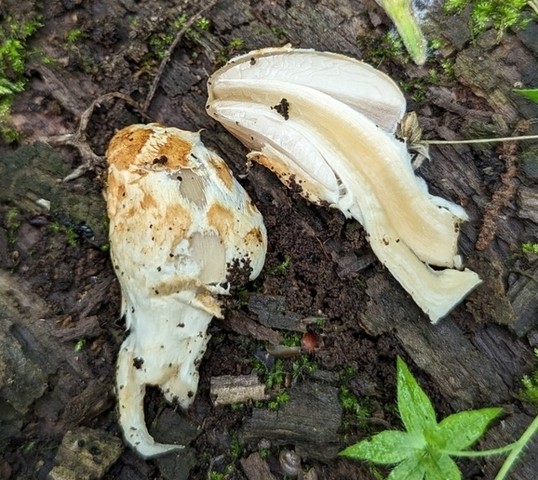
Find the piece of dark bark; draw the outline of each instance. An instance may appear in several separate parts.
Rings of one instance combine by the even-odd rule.
[[[248,306],[250,311],[258,316],[258,321],[262,324],[268,327],[282,330],[304,332],[306,331],[306,326],[302,321],[301,315],[293,312],[287,311],[284,297],[280,296],[272,296],[261,294],[252,294],[249,298]]]
[[[105,385],[96,380],[92,380],[86,388],[79,394],[72,398],[68,401],[62,414],[62,421],[67,428],[72,428],[81,424],[86,424],[93,419],[112,408],[115,402],[115,398],[112,394],[112,389],[110,385]]]
[[[342,439],[338,432],[342,418],[342,408],[338,399],[338,388],[312,382],[305,381],[289,389],[290,401],[281,405],[277,411],[272,411],[265,408],[254,408],[252,417],[246,420],[241,433],[243,440],[248,442],[266,438],[276,445],[294,445],[297,452],[303,459],[316,459],[328,461],[334,458],[342,446]]]
[[[239,311],[235,311],[232,315],[228,315],[225,319],[219,322],[233,331],[242,335],[247,335],[257,340],[266,341],[272,345],[277,345],[281,343],[283,339],[283,337],[281,333],[273,329],[255,322],[245,314]]]

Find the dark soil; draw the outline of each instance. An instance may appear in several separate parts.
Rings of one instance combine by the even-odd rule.
[[[203,15],[210,21],[208,30],[195,25],[174,48],[146,114],[119,98],[104,101],[95,107],[83,137],[100,157],[114,132],[125,125],[151,120],[188,130],[202,130],[203,141],[223,155],[264,216],[270,242],[265,267],[259,278],[225,300],[226,316],[210,326],[212,338],[200,369],[201,379],[195,405],[186,413],[166,404],[158,389],[147,390],[146,418],[157,438],[192,441],[181,460],[143,461],[126,447],[103,479],[210,478],[254,479],[241,464],[252,452],[261,452],[276,478],[284,478],[277,458],[284,448],[297,450],[311,479],[379,478],[365,465],[336,457],[338,450],[383,428],[402,428],[395,410],[395,366],[397,354],[405,359],[442,417],[458,410],[500,405],[507,413],[478,447],[507,444],[519,436],[536,412],[518,397],[521,377],[534,369],[532,349],[538,347],[538,256],[520,252],[522,242],[538,242],[537,150],[530,144],[432,147],[432,159],[419,169],[433,193],[463,204],[472,219],[462,228],[461,249],[466,265],[479,273],[485,282],[437,326],[433,326],[373,255],[361,226],[336,211],[312,205],[260,167],[245,168],[245,148],[204,113],[207,77],[229,57],[252,49],[285,44],[344,53],[373,63],[405,87],[410,110],[417,110],[426,137],[451,139],[533,132],[534,124],[523,122],[537,115],[537,107],[510,92],[514,85],[536,86],[538,45],[537,23],[498,39],[495,32],[486,32],[472,42],[463,17],[445,17],[439,10],[430,11],[429,37],[442,38],[445,46],[423,67],[416,67],[385,39],[391,25],[374,1],[317,1],[221,0]],[[106,215],[102,196],[104,163],[99,164],[71,183],[59,181],[87,159],[56,136],[75,132],[86,108],[99,96],[118,91],[143,104],[159,66],[160,58],[178,30],[171,23],[181,15],[191,18],[206,2],[174,0],[49,1],[43,10],[30,1],[6,1],[0,7],[0,22],[27,18],[37,10],[43,15],[43,27],[32,37],[26,91],[17,96],[11,119],[22,135],[19,144],[0,144],[0,300],[0,313],[6,341],[0,344],[0,366],[8,364],[0,382],[0,479],[47,478],[65,433],[83,427],[121,438],[115,412],[114,363],[124,333],[119,290],[108,256]],[[300,344],[306,330],[317,346],[297,357],[281,359],[284,375],[270,391],[272,398],[285,389],[291,397],[272,418],[266,405],[213,406],[210,394],[211,377],[258,372],[263,382],[278,360],[267,352],[276,344]],[[500,460],[460,462],[465,479],[492,479]],[[310,432],[292,424],[302,401],[305,409],[326,404],[327,412],[311,411],[320,424]],[[537,448],[529,449],[511,478],[531,480],[538,469]],[[337,397],[344,391],[353,394],[364,408],[364,419],[341,407]],[[25,364],[9,370],[8,341],[19,346]],[[50,212],[35,205],[38,198],[51,199]],[[65,38],[75,27],[83,32],[72,44]],[[321,388],[320,403],[307,404],[316,390]],[[274,422],[274,431],[261,429],[263,421]],[[328,417],[338,419],[334,431],[330,429]],[[280,421],[293,426],[286,432]],[[480,233],[484,243],[475,248]]]

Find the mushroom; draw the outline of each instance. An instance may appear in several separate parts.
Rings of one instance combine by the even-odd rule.
[[[405,110],[405,102],[400,91],[386,75],[360,62],[338,55],[286,47],[282,49],[258,50],[232,60],[209,78],[207,112],[252,150],[248,157],[274,171],[285,185],[299,187],[304,197],[316,203],[325,203],[340,210],[348,217],[354,217],[365,227],[373,250],[381,261],[434,323],[444,316],[480,282],[477,274],[467,269],[460,271],[461,259],[457,252],[459,224],[468,217],[461,207],[449,201],[429,194],[424,181],[415,175],[405,143],[395,138],[394,131]],[[355,88],[361,77],[372,89]],[[447,267],[443,270],[434,270],[428,266]]]
[[[263,267],[267,242],[262,216],[222,159],[203,145],[198,134],[156,124],[128,126],[120,131],[112,138],[106,153],[108,164],[108,180],[105,194],[110,222],[110,247],[112,263],[121,287],[122,309],[128,332],[119,352],[116,375],[120,425],[127,443],[143,457],[152,457],[178,449],[183,446],[156,443],[145,426],[143,403],[146,385],[159,386],[167,400],[186,408],[193,402],[199,380],[198,367],[208,342],[207,327],[213,317],[223,317],[217,295],[228,294],[233,283],[255,278]]]

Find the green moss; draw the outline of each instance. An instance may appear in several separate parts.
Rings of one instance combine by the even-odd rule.
[[[529,18],[524,14],[524,10],[531,11],[525,7],[529,4],[528,0],[446,0],[444,6],[445,12],[451,14],[460,14],[466,7],[470,7],[471,17],[471,29],[474,36],[491,27],[495,28],[501,34],[511,27],[520,28],[524,27],[529,22]]]
[[[8,242],[12,244],[16,242],[18,229],[20,228],[21,223],[20,216],[18,210],[14,207],[8,209],[6,214],[5,221],[5,225],[7,229],[8,238]]]
[[[521,249],[523,253],[525,253],[538,254],[538,243],[526,242],[521,245]]]
[[[32,18],[21,22],[16,21],[9,17],[0,25],[0,134],[6,142],[11,143],[18,139],[18,133],[9,125],[9,117],[15,95],[23,91],[26,83],[24,76],[27,60],[31,52],[26,41],[42,26],[40,15],[36,15]]]

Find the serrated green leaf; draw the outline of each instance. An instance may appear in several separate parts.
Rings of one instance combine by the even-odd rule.
[[[387,480],[422,480],[424,477],[425,469],[421,462],[421,457],[417,456],[413,456],[406,459],[401,463],[394,468],[391,472],[387,478]]]
[[[538,89],[514,89],[514,93],[515,92],[522,96],[531,100],[536,103],[538,103]]]
[[[423,460],[422,464],[425,468],[425,480],[462,480],[461,471],[455,462],[448,455],[438,454],[431,455],[427,455]]]
[[[502,412],[502,408],[491,407],[480,409],[461,412],[450,415],[441,421],[438,426],[440,435],[439,440],[444,443],[439,445],[441,449],[456,451],[468,448],[482,436],[487,428],[488,424]]]
[[[419,435],[415,435],[400,431],[389,430],[379,433],[368,440],[364,440],[343,450],[340,455],[356,459],[365,460],[385,465],[394,464],[398,463],[410,456],[415,455],[416,451],[425,447],[425,440]]]
[[[397,359],[397,400],[398,408],[402,421],[408,432],[422,432],[433,428],[437,425],[435,412],[429,398],[418,384],[405,363],[399,356]]]

